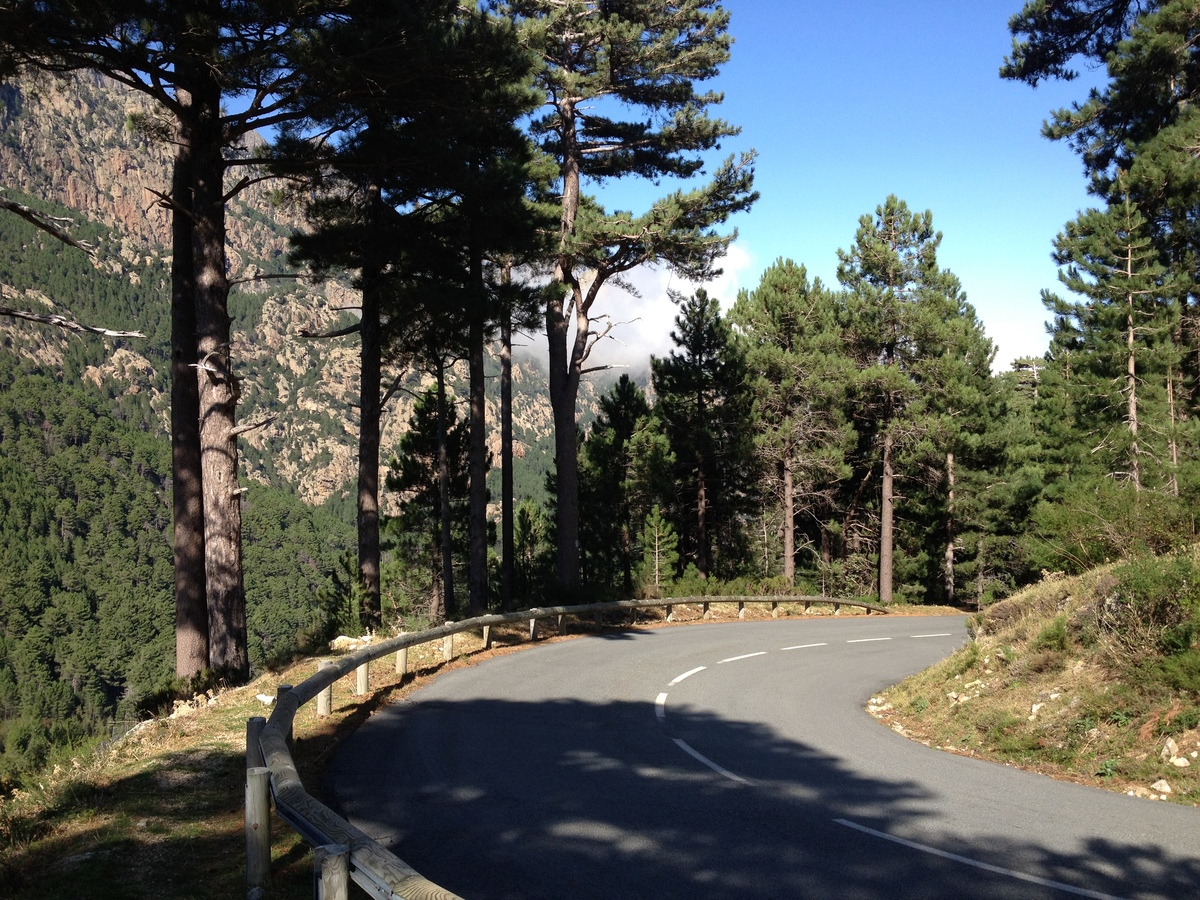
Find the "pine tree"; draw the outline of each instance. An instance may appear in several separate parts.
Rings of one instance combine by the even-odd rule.
[[[892,601],[896,539],[894,531],[898,455],[951,424],[956,410],[970,408],[970,380],[985,379],[992,352],[954,274],[938,267],[937,251],[942,235],[933,229],[931,212],[912,213],[902,201],[891,195],[872,215],[862,216],[852,250],[839,252],[838,280],[848,289],[846,343],[858,369],[853,394],[855,402],[854,423],[860,437],[856,476],[865,479],[879,461],[878,591],[881,603]],[[947,477],[952,471],[952,448],[947,433],[935,438]],[[847,511],[847,526],[859,513],[856,499]],[[901,476],[915,480],[919,473],[910,470]],[[966,396],[953,395],[966,389]]]
[[[639,580],[644,591],[651,596],[660,596],[673,580],[679,557],[678,550],[678,537],[668,518],[664,516],[660,508],[656,504],[646,516],[640,537],[642,559],[639,568]]]
[[[706,113],[721,95],[696,92],[696,84],[714,77],[729,55],[728,13],[711,0],[630,0],[616,4],[601,0],[511,0],[500,5],[518,21],[527,45],[542,64],[536,80],[545,97],[546,113],[533,122],[534,137],[559,169],[560,220],[557,247],[546,260],[555,287],[546,305],[550,393],[555,428],[557,577],[561,586],[573,587],[579,578],[579,500],[576,407],[579,385],[593,346],[614,326],[594,310],[598,294],[608,282],[643,264],[662,263],[689,280],[701,281],[711,276],[733,236],[719,234],[713,229],[757,199],[752,190],[752,154],[724,162],[705,186],[671,193],[640,216],[626,211],[608,212],[582,194],[585,183],[629,176],[687,179],[703,170],[703,155],[737,130]],[[613,117],[624,110],[628,119]]]
[[[466,13],[446,0],[350,7],[342,24],[325,30],[305,61],[303,107],[311,97],[337,94],[343,101],[292,127],[279,168],[338,173],[334,190],[307,204],[314,231],[298,241],[302,255],[324,270],[341,265],[356,271],[364,310],[358,326],[362,361],[359,467],[359,562],[369,626],[378,628],[380,612],[378,468],[380,419],[384,399],[380,372],[386,353],[415,350],[440,367],[447,352],[463,352],[469,361],[472,452],[470,607],[478,615],[486,606],[486,464],[483,356],[488,331],[499,312],[485,275],[486,254],[511,253],[532,243],[538,223],[526,198],[532,150],[514,122],[532,107],[534,97],[525,84],[530,62],[516,44],[512,29],[481,13]],[[320,129],[337,152],[315,153],[307,132]],[[354,65],[328,67],[329,57],[354,61]],[[449,344],[434,348],[429,341],[441,339]]]
[[[676,457],[675,475],[682,513],[677,523],[686,556],[695,563],[702,578],[714,571],[714,547],[719,546],[723,574],[731,574],[740,562],[739,549],[744,540],[740,517],[752,507],[758,479],[753,449],[753,400],[745,357],[717,303],[702,287],[689,298],[671,294],[680,309],[671,337],[677,348],[661,359],[651,358],[652,379],[656,400],[655,411]]]
[[[1071,383],[1076,405],[1087,424],[1091,458],[1103,461],[1108,474],[1128,480],[1136,492],[1152,482],[1156,488],[1175,481],[1176,472],[1166,445],[1152,436],[1171,436],[1167,396],[1179,365],[1173,341],[1178,315],[1173,296],[1174,284],[1151,240],[1148,223],[1127,196],[1103,210],[1090,209],[1080,214],[1055,240],[1055,257],[1063,284],[1084,300],[1072,302],[1049,296],[1048,304],[1055,317],[1052,353],[1074,350]],[[1168,461],[1160,477],[1148,479],[1146,461]]]
[[[1177,290],[1179,323],[1173,337],[1178,356],[1178,369],[1169,380],[1177,440],[1172,457],[1187,461],[1195,450],[1178,444],[1195,426],[1200,394],[1200,291],[1193,273],[1200,248],[1200,161],[1192,150],[1200,120],[1197,41],[1200,31],[1191,0],[1162,0],[1153,4],[1123,0],[1071,0],[1053,4],[1031,2],[1009,23],[1015,37],[1013,54],[1001,70],[1001,76],[1035,85],[1047,78],[1072,79],[1076,73],[1071,67],[1083,61],[1107,68],[1108,81],[1085,99],[1055,113],[1043,132],[1052,139],[1065,141],[1081,156],[1091,191],[1111,207],[1129,199],[1146,219],[1146,228],[1161,261],[1172,272]]]
[[[209,0],[197,3],[142,2],[6,4],[0,7],[0,69],[100,72],[152,98],[168,116],[175,154],[170,190],[161,197],[172,212],[172,415],[177,673],[188,678],[209,667],[242,681],[249,676],[242,554],[237,434],[248,426],[236,424],[238,384],[232,361],[228,306],[229,276],[225,248],[225,204],[246,180],[228,188],[226,174],[254,164],[240,153],[241,139],[259,127],[275,126],[289,117],[284,109],[294,87],[287,57],[337,4],[287,3],[270,6]],[[226,106],[223,100],[237,94],[249,102]]]
[[[851,429],[844,414],[846,393],[853,377],[853,368],[843,351],[840,315],[844,304],[817,279],[810,283],[804,266],[780,259],[764,273],[757,288],[741,292],[729,316],[744,341],[748,368],[754,374],[756,442],[765,473],[777,484],[776,492],[782,505],[783,575],[789,586],[795,579],[797,517],[803,516],[827,563],[831,554],[827,524],[836,484],[848,475],[845,459]]]
[[[397,552],[407,563],[428,574],[424,584],[430,598],[431,618],[438,619],[444,592],[442,581],[465,563],[467,536],[462,526],[469,493],[468,423],[458,415],[454,403],[443,413],[443,402],[436,391],[427,391],[418,398],[406,429],[389,464],[386,487],[400,496],[401,511],[386,523],[385,531]],[[450,521],[457,521],[449,548],[445,546],[442,533],[443,475],[446,481],[447,501],[456,514]]]
[[[600,398],[600,410],[582,445],[580,468],[581,539],[585,580],[593,583],[619,585],[624,597],[630,597],[633,591],[634,548],[637,538],[637,521],[634,517],[630,487],[635,460],[632,455],[634,437],[640,424],[650,415],[650,407],[642,390],[626,375],[622,375],[609,392]]]

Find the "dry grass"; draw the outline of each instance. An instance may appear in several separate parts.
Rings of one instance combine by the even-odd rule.
[[[1105,569],[1074,578],[1053,577],[984,611],[973,619],[974,641],[945,661],[874,698],[868,710],[900,732],[939,749],[996,760],[1060,778],[1129,793],[1195,805],[1200,802],[1200,700],[1194,691],[1173,689],[1160,683],[1151,667],[1130,667],[1105,635],[1094,628],[1096,602],[1108,583]]]

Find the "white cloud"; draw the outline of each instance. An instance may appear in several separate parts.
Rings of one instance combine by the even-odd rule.
[[[670,336],[678,309],[668,298],[669,289],[689,296],[701,285],[718,300],[724,311],[735,302],[740,286],[739,279],[751,265],[750,255],[735,244],[722,261],[722,274],[712,281],[702,285],[692,283],[674,276],[665,268],[645,266],[629,272],[625,279],[634,290],[637,296],[611,283],[603,287],[593,307],[593,333],[601,331],[610,320],[614,324],[610,334],[595,347],[587,365],[609,365],[626,367],[637,373],[647,369],[650,355],[664,356],[673,346]],[[530,335],[528,350],[544,362],[546,353],[545,334]],[[609,320],[595,322],[596,317],[607,315]]]

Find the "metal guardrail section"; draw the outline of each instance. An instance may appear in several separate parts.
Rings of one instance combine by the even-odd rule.
[[[371,896],[384,900],[463,900],[432,882],[306,792],[295,765],[288,743],[297,711],[326,688],[363,665],[393,652],[456,634],[488,627],[565,616],[596,615],[627,610],[715,603],[790,603],[819,604],[859,607],[871,612],[887,613],[887,608],[863,601],[810,596],[776,595],[768,596],[700,597],[621,601],[571,606],[543,607],[514,613],[486,615],[392,638],[340,658],[290,690],[280,692],[273,711],[259,738],[263,758],[270,771],[271,788],[277,814],[314,848],[337,843],[349,847],[350,877]]]

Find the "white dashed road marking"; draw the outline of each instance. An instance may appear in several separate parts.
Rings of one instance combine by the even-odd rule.
[[[665,721],[665,705],[668,695],[666,692],[661,692],[656,699],[656,715],[659,721],[661,722]]]
[[[718,661],[718,664],[722,664],[759,656],[766,655],[767,651],[758,651],[760,652],[751,653],[723,659]]]
[[[696,751],[681,739],[674,738],[674,743],[692,757],[717,773],[730,780],[743,784],[751,784],[747,780],[727,770]]]
[[[857,639],[847,640],[846,643],[857,643],[872,642],[889,641],[893,639],[889,637],[880,637],[878,638]]]
[[[827,642],[822,642],[820,643],[814,643],[790,646],[781,648],[782,651],[786,651],[816,647],[827,646]]]
[[[692,675],[696,674],[706,669],[706,666],[698,666],[678,676],[669,682],[668,687],[673,686],[681,682]]]

